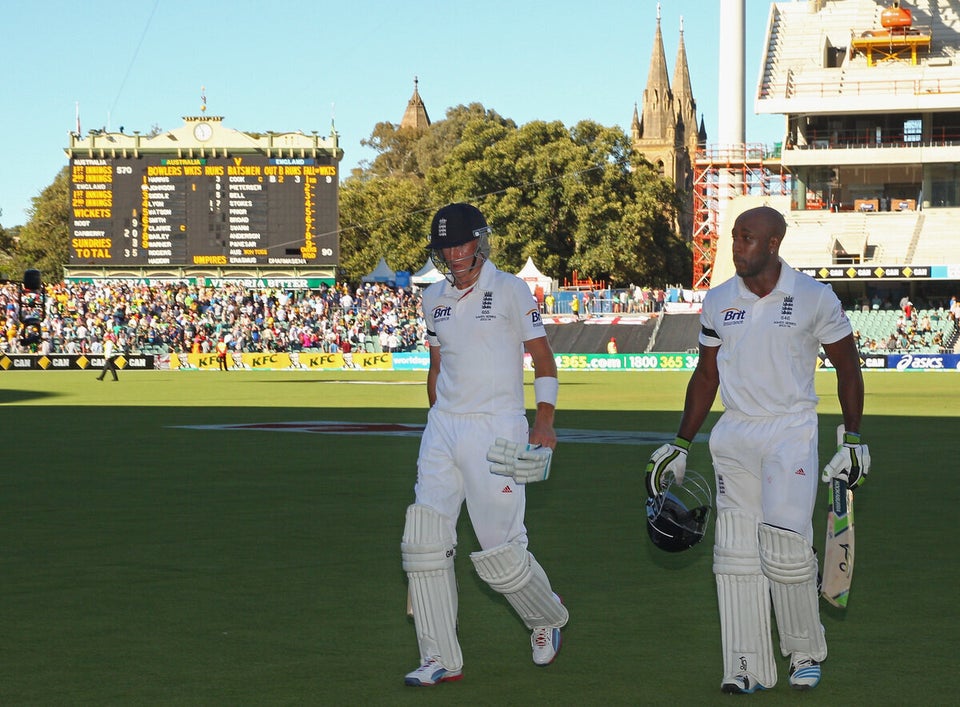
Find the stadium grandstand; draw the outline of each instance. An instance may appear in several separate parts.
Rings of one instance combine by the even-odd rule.
[[[756,113],[784,115],[784,140],[769,151],[747,143],[709,145],[698,156],[695,180],[694,287],[707,287],[733,275],[729,230],[738,214],[765,203],[787,214],[788,232],[780,251],[787,262],[817,279],[831,283],[864,336],[861,349],[874,350],[870,342],[898,351],[954,351],[956,296],[960,290],[960,244],[955,235],[960,212],[960,0],[925,0],[883,3],[872,0],[809,0],[771,3],[753,106]],[[915,332],[921,317],[927,316],[945,331]],[[913,321],[897,327],[902,302],[911,302]],[[723,8],[738,9],[734,1]]]
[[[755,99],[755,112],[786,116],[780,165],[790,173],[791,189],[787,204],[789,229],[782,253],[792,264],[819,278],[831,281],[841,297],[854,300],[878,290],[906,294],[913,299],[943,304],[956,292],[960,247],[951,228],[960,216],[960,65],[960,2],[953,0],[881,3],[870,0],[812,0],[808,2],[779,2],[771,4],[763,59]]]

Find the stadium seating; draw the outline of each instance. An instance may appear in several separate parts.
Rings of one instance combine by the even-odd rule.
[[[780,251],[786,261],[796,267],[806,267],[852,263],[884,265],[942,265],[960,262],[960,243],[956,238],[956,224],[960,218],[960,208],[938,208],[919,211],[912,211],[871,213],[815,211],[794,211],[788,217],[788,236],[784,240]],[[835,260],[833,246],[840,244],[846,253],[857,260]]]
[[[924,75],[917,73],[917,68],[892,62],[885,65],[882,75],[868,65],[867,57],[861,53],[847,53],[838,67],[826,67],[822,59],[828,48],[848,48],[851,32],[880,28],[880,16],[886,4],[869,0],[825,0],[822,12],[812,13],[808,2],[778,2],[773,5],[767,39],[767,60],[762,72],[759,93],[759,98],[810,96],[888,96],[892,92],[912,93],[923,89]],[[930,27],[932,39],[928,55],[932,57],[954,57],[957,53],[954,37],[960,32],[960,14],[951,0],[917,0],[911,4],[915,26]]]
[[[949,209],[939,208],[925,211],[923,228],[917,241],[915,250],[913,254],[912,263],[921,265],[950,263],[955,262],[960,255],[956,236],[958,219],[960,219],[960,209]]]
[[[903,336],[898,335],[898,322],[903,315],[899,309],[873,310],[848,310],[847,314],[855,334],[859,333],[860,350],[864,353],[875,352],[883,352],[940,353],[953,350],[958,334],[955,321],[944,308],[929,309],[923,308],[916,311],[909,326]],[[925,318],[930,319],[931,332],[916,331]],[[887,344],[891,336],[896,336],[897,340],[896,345],[891,349]],[[935,345],[935,337],[939,332],[943,345]],[[881,346],[874,346],[869,342],[875,342]]]

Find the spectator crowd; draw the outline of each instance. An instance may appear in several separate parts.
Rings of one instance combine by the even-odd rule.
[[[312,351],[329,353],[417,351],[426,348],[420,288],[395,288],[382,283],[367,283],[357,286],[340,283],[309,291],[274,288],[251,289],[238,284],[213,286],[170,281],[146,285],[136,281],[62,282],[47,286],[39,340],[24,344],[20,307],[24,304],[16,283],[0,285],[0,303],[6,320],[0,344],[0,353],[36,353],[101,354],[106,336],[112,335],[119,353],[214,353],[221,340],[233,354]],[[905,297],[898,306],[876,297],[859,301],[850,313],[861,353],[928,352],[951,352],[960,332],[960,304],[955,297],[935,308],[918,309]],[[598,293],[573,293],[585,316],[596,310],[617,313],[658,313],[670,292],[633,286],[606,300]],[[864,331],[857,326],[899,310],[895,323]],[[557,310],[553,293],[537,298],[546,314]]]
[[[5,315],[4,337],[0,337],[0,350],[5,353],[37,353],[100,354],[107,334],[114,335],[118,351],[137,353],[211,353],[222,338],[231,351],[261,353],[291,351],[344,352],[414,351],[423,346],[425,334],[418,289],[393,288],[376,282],[353,287],[341,283],[311,291],[293,291],[280,288],[251,289],[237,285],[210,286],[177,282],[143,285],[135,281],[65,282],[47,286],[40,341],[24,345],[18,318],[19,298],[18,285],[11,283],[0,288],[0,303]]]

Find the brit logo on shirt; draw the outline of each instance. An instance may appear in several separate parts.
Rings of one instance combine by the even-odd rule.
[[[745,322],[746,314],[745,310],[737,308],[728,308],[721,311],[722,319],[723,326],[743,324]]]
[[[796,323],[793,319],[794,300],[793,296],[786,296],[783,301],[780,313],[780,317],[777,323],[778,326],[784,328],[796,327]]]
[[[451,318],[452,312],[452,308],[449,306],[436,306],[433,311],[433,315],[434,321],[442,321]]]

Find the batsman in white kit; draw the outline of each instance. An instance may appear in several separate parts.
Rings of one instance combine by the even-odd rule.
[[[464,501],[481,550],[469,556],[479,577],[509,602],[531,632],[532,661],[539,666],[551,664],[560,648],[560,628],[568,622],[568,611],[554,592],[546,573],[529,550],[524,518],[526,484],[547,479],[556,439],[553,423],[558,391],[557,369],[537,304],[527,284],[515,276],[501,271],[489,260],[489,228],[481,212],[471,204],[457,203],[442,207],[433,219],[428,250],[445,279],[427,287],[422,302],[430,353],[427,389],[430,408],[420,447],[414,503],[407,508],[401,551],[420,654],[420,666],[405,676],[407,686],[430,686],[463,678],[463,658],[457,634],[458,591],[454,570],[457,519]],[[536,415],[531,429],[526,416],[523,388],[524,351],[530,354],[535,372]]]
[[[843,477],[851,489],[861,484],[869,471],[869,448],[859,440],[864,397],[863,378],[849,320],[831,288],[791,268],[778,254],[787,227],[783,215],[767,206],[747,210],[734,221],[732,250],[736,276],[708,291],[702,305],[699,362],[688,383],[682,417],[675,441],[656,450],[646,465],[647,494],[656,498],[671,480],[683,481],[690,444],[708,415],[719,390],[725,411],[710,432],[709,446],[716,476],[716,527],[713,564],[719,604],[723,665],[722,692],[749,693],[774,687],[778,679],[770,626],[771,606],[777,623],[781,655],[790,658],[789,683],[794,689],[809,690],[819,683],[827,646],[819,613],[818,566],[813,547],[813,514],[818,488],[818,426],[815,375],[821,345],[836,371],[838,396],[846,433],[834,458],[826,465],[822,481]]]

